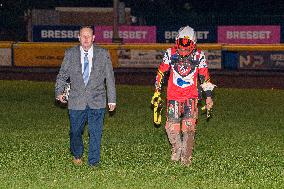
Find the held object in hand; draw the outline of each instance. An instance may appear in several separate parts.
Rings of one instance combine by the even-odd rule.
[[[161,115],[163,107],[163,103],[160,97],[154,104],[154,109],[153,111],[154,115],[153,119],[154,117],[154,122],[156,125],[160,125],[161,124],[161,120],[162,114]]]
[[[163,102],[160,96],[160,92],[155,92],[153,97],[152,98],[151,103],[153,106],[153,120],[155,124],[155,125],[159,126],[161,123],[161,119],[162,115],[161,115],[163,107]]]
[[[67,83],[64,88],[62,95],[63,95],[63,100],[67,102],[68,102],[70,91],[71,87],[71,83]]]
[[[200,85],[204,92],[205,91],[210,91],[212,92],[215,87],[218,87],[210,82],[204,82],[204,83]],[[209,121],[209,120],[212,116],[212,112],[213,108],[211,107],[207,109],[206,106],[206,105],[202,106],[201,109],[202,111],[206,111],[206,120]]]
[[[213,108],[208,109],[207,110],[206,105],[205,105],[201,107],[201,109],[204,113],[206,110],[206,120],[209,121],[209,120],[212,116],[212,114]]]

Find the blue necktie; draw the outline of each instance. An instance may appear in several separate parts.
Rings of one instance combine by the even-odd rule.
[[[84,66],[83,77],[85,85],[87,85],[89,77],[89,64],[88,53],[85,53],[84,60]]]

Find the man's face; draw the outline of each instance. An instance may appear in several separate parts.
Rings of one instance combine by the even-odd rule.
[[[91,47],[94,41],[95,36],[93,34],[93,30],[89,28],[82,28],[80,31],[79,40],[81,45],[84,50],[89,50]]]

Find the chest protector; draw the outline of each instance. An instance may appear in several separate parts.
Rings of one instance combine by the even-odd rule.
[[[195,71],[198,66],[198,63],[200,63],[196,60],[194,60],[192,54],[190,54],[186,56],[182,56],[176,51],[171,57],[171,62],[170,64],[171,66],[177,74],[178,73],[181,77],[185,77],[191,74]]]

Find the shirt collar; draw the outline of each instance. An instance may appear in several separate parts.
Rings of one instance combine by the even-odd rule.
[[[92,55],[93,53],[93,44],[90,49],[86,52],[82,47],[81,45],[80,48],[81,53],[88,53],[88,55]]]

